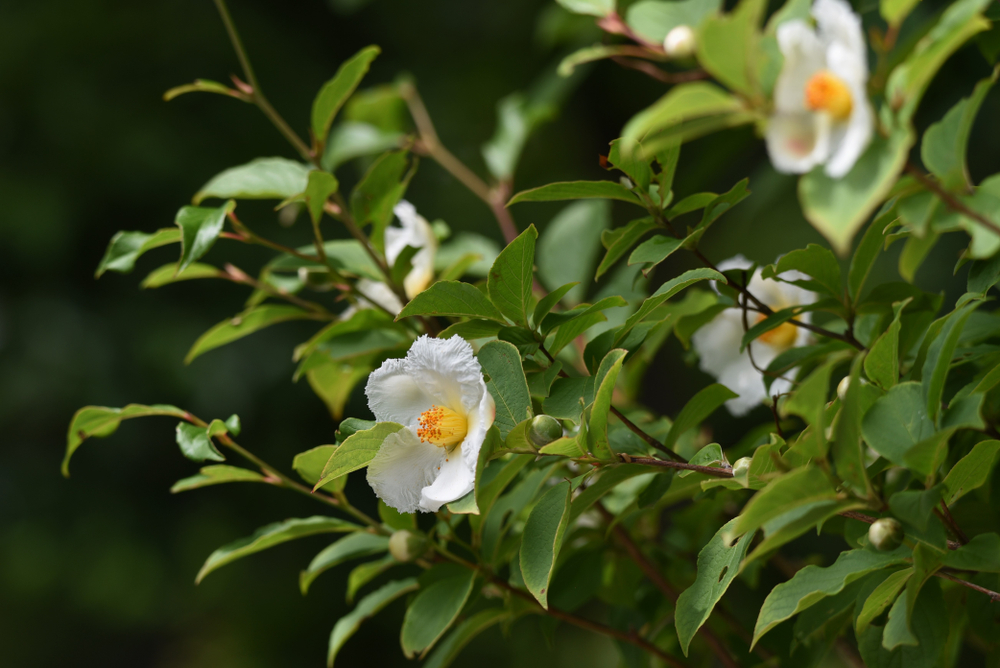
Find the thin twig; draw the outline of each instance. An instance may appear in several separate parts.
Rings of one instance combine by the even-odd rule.
[[[963,580],[945,572],[938,571],[933,574],[936,576],[957,583],[969,588],[980,592],[990,597],[993,602],[1000,602],[1000,593],[990,590],[965,580]]]
[[[695,70],[683,72],[668,72],[647,61],[613,55],[610,59],[618,65],[641,72],[654,79],[663,83],[673,84],[706,79],[710,76],[704,70]]]
[[[935,509],[935,512],[938,516],[948,527],[961,544],[966,545],[969,541],[967,536],[958,524],[952,515],[947,505],[942,500],[940,504],[940,510]]]
[[[308,162],[317,164],[317,158],[305,143],[273,107],[264,95],[250,62],[249,58],[224,0],[214,0],[242,68],[245,77],[251,89],[249,93],[251,100],[269,119],[276,128],[300,154]]]
[[[332,318],[337,317],[319,304],[305,300],[289,292],[275,288],[263,282],[256,280],[234,265],[228,263],[224,265],[225,277],[233,282],[247,285],[273,296],[287,301],[315,313],[319,316],[325,318]]]
[[[267,239],[258,235],[245,226],[246,225],[239,220],[235,213],[231,211],[227,215],[234,228],[239,232],[238,238],[247,243],[252,243],[260,245],[292,255],[302,260],[318,264],[323,264],[318,256],[311,256],[303,253],[295,249]],[[232,238],[232,236],[223,234],[228,238]]]
[[[622,462],[642,465],[646,465],[672,469],[693,471],[720,478],[732,478],[733,476],[731,469],[704,466],[692,464],[686,462],[668,461],[653,458],[643,457],[638,457],[622,454],[618,454],[619,457]]]
[[[931,191],[951,209],[976,222],[1000,236],[1000,226],[983,215],[971,209],[963,203],[952,193],[946,189],[910,162],[905,167],[906,172],[910,174],[927,189]]]
[[[658,450],[666,454],[678,463],[686,463],[686,459],[677,453],[671,450],[659,441],[644,431],[630,420],[615,407],[611,406],[609,411],[613,414],[628,428],[648,444]]]

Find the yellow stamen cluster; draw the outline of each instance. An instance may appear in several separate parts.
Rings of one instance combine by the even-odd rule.
[[[796,326],[789,322],[785,322],[777,327],[766,332],[758,337],[761,341],[770,345],[780,350],[784,350],[791,347],[795,342],[798,334]],[[756,320],[759,322],[767,316],[760,314]]]
[[[418,421],[418,427],[417,434],[422,442],[428,442],[440,447],[451,448],[461,443],[466,437],[468,430],[468,423],[466,417],[446,407],[433,405],[429,410],[422,413]]]
[[[843,80],[827,70],[821,70],[812,76],[806,84],[805,93],[806,107],[814,111],[827,111],[835,120],[844,120],[850,116],[853,103],[850,91],[846,84]]]

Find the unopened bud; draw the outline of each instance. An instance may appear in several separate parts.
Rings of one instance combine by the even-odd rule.
[[[530,441],[534,446],[539,447],[546,445],[562,437],[563,433],[563,429],[561,423],[553,417],[546,415],[538,415],[533,418],[528,433],[528,437]]]
[[[423,555],[427,550],[428,544],[427,540],[423,535],[406,530],[400,530],[393,533],[389,540],[388,549],[393,558],[400,562],[411,562]]]
[[[850,376],[845,376],[839,383],[837,387],[837,396],[842,402],[846,399],[846,394],[850,385]],[[859,378],[859,383],[864,386],[868,382],[862,378]]]
[[[899,547],[902,542],[905,535],[904,529],[899,521],[893,518],[882,518],[875,521],[870,527],[868,533],[869,542],[879,551],[892,551]]]
[[[696,36],[693,29],[687,25],[681,25],[675,27],[667,33],[663,45],[666,55],[670,58],[685,58],[694,54],[696,46]]]
[[[742,477],[748,475],[751,462],[751,457],[743,457],[735,461],[732,467],[732,472],[734,477]]]

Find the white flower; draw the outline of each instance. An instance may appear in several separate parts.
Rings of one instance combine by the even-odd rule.
[[[692,28],[687,25],[679,25],[670,30],[665,37],[663,47],[666,54],[669,58],[679,58],[688,57],[694,54],[696,47],[696,36]]]
[[[390,421],[402,424],[405,428],[387,437],[368,467],[367,480],[380,499],[400,512],[437,511],[442,505],[458,499],[473,490],[479,451],[495,416],[495,404],[486,387],[480,366],[469,343],[457,336],[446,339],[435,339],[424,335],[415,341],[404,359],[389,359],[369,376],[366,391],[370,408],[378,421]]]
[[[726,402],[726,407],[734,416],[742,416],[762,402],[767,396],[761,373],[754,368],[753,363],[764,370],[782,351],[805,344],[810,340],[809,331],[787,322],[757,338],[741,354],[740,345],[744,333],[742,308],[734,307],[725,310],[693,335],[692,343],[700,358],[699,366],[704,371],[716,377],[720,383],[740,395]],[[761,269],[757,268],[748,282],[748,291],[775,311],[797,305],[810,304],[816,300],[816,294],[797,286],[761,277]],[[719,271],[752,267],[752,263],[741,254],[718,264]],[[791,389],[791,383],[779,377],[772,382],[770,394],[781,394]],[[787,280],[802,280],[808,278],[799,272],[789,271],[780,275]],[[764,315],[748,311],[748,325],[752,327]],[[810,313],[806,312],[796,318],[803,322],[810,322]]]
[[[433,279],[434,269],[434,260],[437,249],[437,242],[432,229],[427,220],[418,214],[414,206],[407,201],[401,200],[394,208],[394,212],[403,227],[388,227],[385,231],[385,254],[389,265],[393,266],[404,249],[409,245],[420,250],[411,259],[412,269],[404,279],[403,286],[407,297],[411,299],[428,287]]]
[[[341,315],[342,320],[348,319],[359,310],[375,308],[378,306],[395,315],[399,314],[403,307],[399,298],[386,283],[364,278],[360,278],[355,285],[356,290],[364,297],[357,300],[357,304],[346,309]]]
[[[874,115],[866,94],[868,74],[867,50],[859,18],[844,0],[816,0],[811,11],[817,22],[815,30],[801,20],[789,20],[777,28],[777,40],[785,61],[774,86],[774,113],[770,119],[766,133],[767,146],[773,165],[778,171],[788,173],[805,173],[822,164],[830,177],[839,178],[848,173],[872,140]]]

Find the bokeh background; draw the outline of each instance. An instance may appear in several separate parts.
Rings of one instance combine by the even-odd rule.
[[[137,285],[146,272],[173,259],[176,248],[151,252],[131,275],[92,276],[109,239],[119,229],[150,231],[171,225],[177,209],[216,172],[259,156],[294,154],[256,109],[221,96],[191,95],[163,103],[164,90],[200,77],[224,81],[239,68],[210,0],[36,0],[0,3],[0,663],[13,668],[68,666],[191,668],[321,666],[331,625],[349,609],[343,599],[347,565],[323,576],[305,598],[298,593],[297,573],[326,542],[322,536],[301,540],[232,564],[196,587],[192,578],[209,552],[267,522],[322,511],[307,499],[264,486],[222,486],[171,496],[169,486],[198,468],[178,454],[170,419],[127,421],[111,439],[89,441],[76,457],[70,480],[58,475],[66,428],[75,409],[86,404],[173,403],[205,417],[242,416],[244,445],[287,471],[295,453],[332,441],[335,423],[304,381],[293,385],[290,349],[310,334],[309,326],[280,325],[183,365],[184,352],[203,330],[241,309],[247,292],[230,284],[195,281],[143,292]],[[601,39],[589,19],[571,19],[547,0],[232,0],[231,8],[268,97],[298,130],[305,131],[312,96],[342,61],[370,42],[384,48],[365,85],[390,81],[404,71],[414,76],[446,145],[477,172],[485,174],[479,146],[493,134],[496,100],[527,85],[569,49]],[[705,252],[716,261],[739,252],[761,262],[820,238],[798,212],[794,179],[774,174],[753,131],[740,129],[684,148],[676,189],[680,195],[707,189],[723,191],[748,174],[754,196],[720,221],[705,238]],[[664,87],[641,74],[604,62],[593,67],[560,114],[528,143],[515,184],[517,190],[559,180],[607,178],[597,159],[630,116],[663,94]],[[467,648],[460,666],[616,666],[618,656],[609,641],[562,628],[552,641],[530,617],[505,638],[493,628]],[[489,210],[430,161],[424,161],[407,195],[427,217],[500,239]],[[645,405],[672,415],[695,390],[709,383],[673,341],[662,350],[645,380]],[[362,628],[337,659],[341,666],[408,666],[396,642],[403,607],[398,603]],[[952,58],[926,98],[919,123],[933,122],[990,70],[972,45]],[[976,181],[998,168],[1000,98],[992,92],[973,133],[972,168]],[[957,291],[952,271],[963,237],[942,241],[917,276],[921,287]],[[280,228],[267,205],[240,204],[243,220],[287,243],[305,243],[306,227]],[[267,250],[220,242],[206,259],[254,270],[269,258]],[[725,445],[768,416],[764,410],[737,422],[721,412],[711,420],[717,438]],[[544,226],[561,208],[558,204],[515,206],[517,224]],[[895,277],[895,247],[878,266],[883,278]],[[679,256],[654,281],[695,265]],[[346,414],[369,416],[358,390]],[[876,3],[866,0],[857,8],[873,23]],[[370,498],[360,477],[349,484],[358,498]],[[630,213],[615,206],[615,220],[623,224]]]

